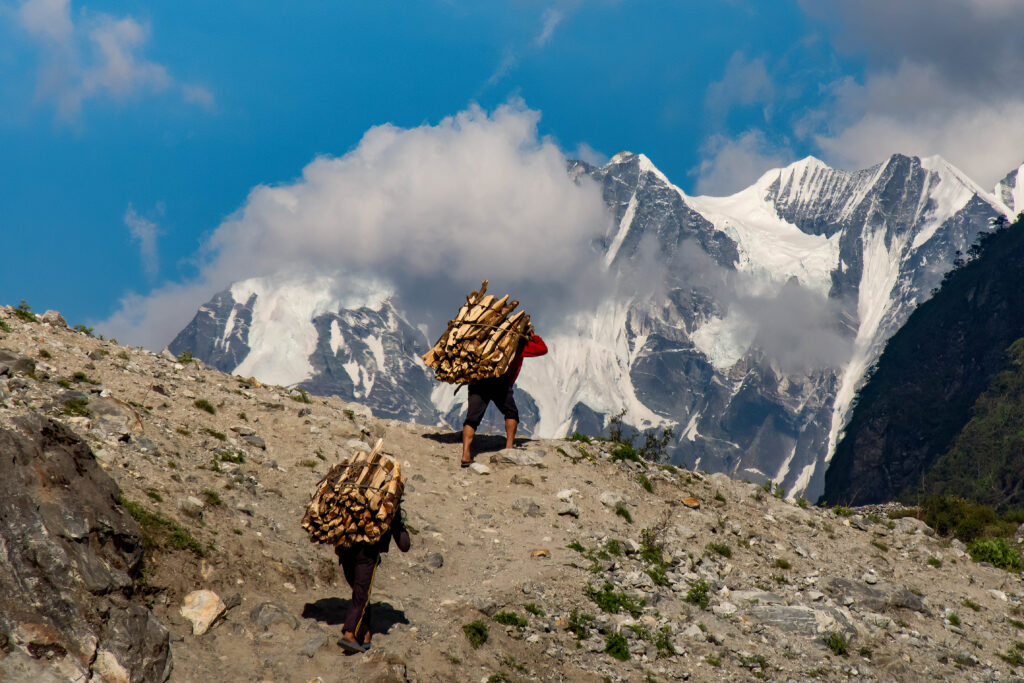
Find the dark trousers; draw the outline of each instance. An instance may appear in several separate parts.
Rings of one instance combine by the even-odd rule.
[[[354,633],[357,642],[362,642],[365,635],[369,633],[371,616],[369,601],[375,570],[380,561],[380,552],[371,546],[361,544],[351,548],[340,550],[338,556],[346,580],[352,589],[352,597],[344,624],[344,631]]]

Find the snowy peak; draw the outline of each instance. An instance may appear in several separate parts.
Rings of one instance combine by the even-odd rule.
[[[1011,219],[1024,210],[1024,164],[1007,174],[995,187],[994,194],[1008,208]]]

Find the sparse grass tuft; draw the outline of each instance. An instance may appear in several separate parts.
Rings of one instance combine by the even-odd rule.
[[[81,371],[77,371],[72,375],[71,379],[75,382],[86,383],[95,385],[100,383],[99,382],[89,377],[86,373]]]
[[[536,615],[534,616],[542,617],[546,616],[545,611],[533,602],[525,604],[524,608],[527,612]]]
[[[121,497],[118,501],[136,521],[141,529],[144,548],[150,550],[163,549],[188,550],[198,557],[206,557],[206,550],[198,540],[193,537],[189,531],[173,520],[163,517],[156,513],[147,510],[137,503]]]
[[[927,564],[935,568],[941,568],[942,564],[941,560],[935,557],[929,557],[927,560]]]
[[[75,398],[64,401],[64,410],[65,414],[73,416],[89,417],[93,414],[88,406],[88,399],[82,398]]]
[[[188,351],[182,351],[177,357],[177,361],[182,364],[187,364],[193,362],[195,358],[192,352]]]
[[[853,510],[848,507],[837,505],[833,509],[834,515],[841,517],[848,517],[853,514]]]
[[[618,503],[615,508],[615,514],[625,519],[628,523],[632,523],[632,517],[630,513],[626,507],[622,503]]]
[[[298,462],[298,466],[306,467],[311,469],[315,468],[318,464],[316,460],[310,459],[303,459]]]
[[[202,428],[201,432],[221,441],[226,441],[227,438],[225,434],[209,428]]]
[[[707,544],[706,549],[706,554],[715,554],[727,558],[732,558],[732,553],[731,549],[727,544],[723,543],[712,542]]]
[[[575,635],[578,641],[589,638],[590,632],[589,628],[594,620],[593,616],[585,613],[581,613],[574,608],[567,621],[567,630]]]
[[[839,631],[833,631],[825,635],[824,639],[824,643],[828,649],[838,656],[847,656],[849,649],[850,641],[847,635]]]
[[[202,490],[202,495],[207,505],[211,507],[217,507],[224,503],[217,492],[211,489]]]
[[[40,358],[47,359],[47,360],[52,359],[52,354],[46,349],[44,348],[39,350],[38,354]]]
[[[965,597],[960,604],[971,609],[976,612],[981,610],[980,605],[969,598]]]
[[[798,507],[803,509],[807,509],[809,504],[806,498],[802,497],[798,497],[795,501]]]
[[[887,545],[876,539],[870,540],[870,544],[879,550],[883,552],[888,552],[889,549]]]
[[[0,331],[1,331],[9,333],[13,330],[5,320],[0,320]]]
[[[197,408],[206,412],[212,415],[216,415],[216,409],[208,400],[204,399],[198,399],[192,404]]]
[[[653,493],[653,486],[650,480],[643,473],[639,474],[637,479],[642,488],[649,493]]]
[[[463,631],[472,648],[477,649],[487,642],[489,635],[487,626],[483,621],[477,620],[463,625]]]
[[[777,558],[775,561],[774,566],[780,569],[787,570],[791,568],[791,563],[784,558]]]
[[[946,616],[946,618],[952,626],[961,626],[961,620],[959,616],[954,612],[949,612]]]
[[[624,611],[630,614],[633,618],[637,618],[642,614],[642,610],[646,603],[643,599],[638,600],[624,593],[614,591],[614,585],[606,582],[599,591],[588,585],[586,592],[587,596],[604,612],[614,614]]]
[[[574,433],[565,440],[584,443],[588,444],[592,443],[592,439],[588,436],[578,431],[574,431]]]

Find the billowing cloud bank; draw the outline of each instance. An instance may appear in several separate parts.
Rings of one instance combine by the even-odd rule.
[[[609,220],[597,185],[585,178],[574,181],[566,171],[566,158],[554,143],[538,135],[539,114],[516,101],[488,113],[474,106],[437,124],[406,129],[384,124],[370,129],[354,149],[341,157],[319,157],[308,164],[295,182],[254,187],[242,207],[216,229],[201,250],[200,276],[195,282],[170,284],[146,296],[129,295],[119,311],[99,328],[123,341],[159,348],[186,324],[200,303],[235,280],[291,272],[374,278],[391,283],[406,310],[417,311],[427,322],[453,313],[436,307],[439,301],[450,307],[484,278],[492,279],[494,291],[514,291],[537,317],[552,309],[553,302],[575,298],[593,288],[595,263],[591,243],[607,230]]]

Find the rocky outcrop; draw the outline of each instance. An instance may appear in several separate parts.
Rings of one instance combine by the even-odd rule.
[[[101,468],[86,444],[64,426],[49,418],[29,413],[14,417],[8,425],[0,424],[0,641],[7,643],[8,657],[0,651],[0,680],[70,680],[119,682],[166,681],[171,668],[168,632],[146,608],[130,601],[141,568],[142,546],[138,525],[118,504],[118,486]]]

